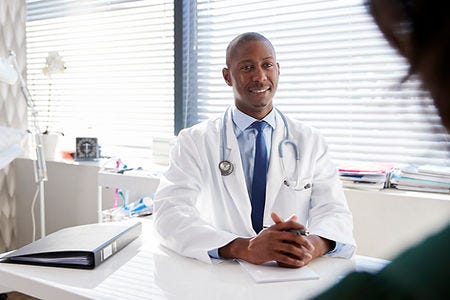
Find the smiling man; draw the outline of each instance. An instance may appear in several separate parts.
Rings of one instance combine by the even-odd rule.
[[[226,61],[227,67],[222,70],[223,76],[227,84],[233,88],[235,104],[240,111],[257,119],[262,119],[273,109],[272,100],[277,89],[280,72],[279,64],[276,61],[275,52],[271,43],[255,34],[247,34],[234,39],[229,45],[226,54]]]
[[[162,244],[183,255],[208,262],[213,258],[238,258],[257,265],[273,260],[286,267],[302,267],[313,259],[325,255],[350,258],[355,253],[355,245],[352,233],[352,218],[335,167],[329,159],[327,147],[323,139],[316,130],[289,118],[273,107],[273,99],[277,89],[280,70],[274,48],[268,39],[257,33],[251,32],[239,35],[231,41],[226,50],[226,67],[221,71],[226,84],[233,89],[234,107],[227,109],[223,116],[210,119],[180,132],[176,144],[171,153],[170,166],[161,179],[161,183],[155,196],[155,226],[161,238]]]

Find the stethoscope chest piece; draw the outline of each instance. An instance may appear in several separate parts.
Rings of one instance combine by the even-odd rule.
[[[222,160],[219,164],[219,169],[221,173],[222,176],[227,176],[231,174],[233,172],[234,168],[233,164],[227,160]]]

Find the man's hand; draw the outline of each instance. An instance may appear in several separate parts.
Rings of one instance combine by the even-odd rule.
[[[315,249],[315,248],[313,244],[308,240],[306,236],[302,236],[300,235],[311,246],[308,247],[304,245],[300,248],[303,252],[303,256],[302,257],[296,256],[298,257],[293,257],[299,259],[299,264],[301,264],[300,267],[305,265],[309,263],[313,258],[312,252],[313,253]],[[278,224],[290,222],[296,222],[298,216],[294,215],[290,217],[285,221],[279,216],[274,212],[272,212],[271,217],[275,224]],[[293,268],[297,266],[289,264],[288,264],[284,262],[280,261],[277,261],[278,264],[283,267]],[[286,230],[290,230],[295,229],[300,229],[306,231],[306,228],[302,225],[298,223],[295,223],[302,226],[302,228],[290,228]],[[292,243],[289,241],[284,241],[290,243]]]
[[[272,213],[272,218],[275,224],[270,227],[263,230],[255,237],[251,238],[237,238],[225,246],[219,249],[219,254],[225,258],[235,258],[242,259],[251,263],[260,264],[270,261],[277,261],[280,266],[295,268],[304,266],[314,258],[315,248],[309,237],[303,236],[289,230],[294,229],[303,230],[307,229],[304,226],[296,222],[297,216],[292,216],[284,222],[276,213]]]

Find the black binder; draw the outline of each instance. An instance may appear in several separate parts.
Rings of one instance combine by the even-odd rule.
[[[1,258],[1,262],[38,265],[60,267],[87,269],[91,270],[123,248],[139,236],[142,231],[142,226],[141,222],[113,222],[111,223],[101,223],[84,225],[66,228],[51,234],[41,239],[31,243]]]

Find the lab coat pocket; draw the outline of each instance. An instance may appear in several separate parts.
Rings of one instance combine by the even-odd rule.
[[[294,184],[283,184],[283,194],[285,194],[288,198],[292,199],[296,199],[296,200],[301,202],[305,201],[309,201],[310,195],[311,197],[312,185],[312,179],[310,178],[306,178],[308,179],[303,179]]]
[[[312,178],[309,178],[302,180],[295,186],[295,190],[298,191],[304,191],[310,194],[311,194],[312,186]]]
[[[285,181],[284,184],[285,187],[291,190],[298,192],[307,191],[312,189],[312,178],[305,178],[307,179],[303,179],[299,180],[296,182],[289,183]]]
[[[298,217],[298,223],[306,224],[308,217],[309,212],[310,200],[312,188],[312,184],[310,179],[303,179],[295,185],[289,185],[283,184],[279,192],[277,200],[274,206],[272,211],[274,211],[284,218],[286,218],[295,213]]]

